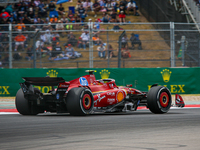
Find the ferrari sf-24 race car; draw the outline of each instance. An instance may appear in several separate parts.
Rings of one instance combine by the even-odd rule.
[[[70,115],[76,115],[80,116],[90,114],[96,112],[117,112],[136,111],[139,106],[146,106],[153,113],[158,114],[167,113],[172,105],[172,101],[171,94],[167,87],[162,86],[158,86],[157,84],[152,85],[150,90],[147,92],[143,92],[136,89],[132,88],[131,89],[132,85],[128,85],[125,87],[121,86],[117,86],[114,79],[104,79],[96,80],[94,75],[93,70],[88,70],[89,74],[67,82],[61,77],[22,77],[26,81],[20,84],[21,88],[17,92],[15,101],[16,107],[19,113],[23,115],[36,115],[39,113],[49,112],[66,113],[70,113]],[[51,86],[52,90],[47,93],[43,93],[32,85],[41,86]],[[180,107],[184,107],[184,102],[180,95],[176,94],[175,106]]]

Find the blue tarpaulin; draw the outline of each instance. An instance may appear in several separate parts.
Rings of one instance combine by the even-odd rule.
[[[69,0],[58,0],[56,4],[61,4],[62,3],[69,2]]]

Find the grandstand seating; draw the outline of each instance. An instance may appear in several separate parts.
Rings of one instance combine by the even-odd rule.
[[[143,50],[138,50],[137,48],[134,50],[130,50],[131,56],[133,57],[126,59],[122,59],[122,63],[121,67],[170,67],[170,48],[169,46],[160,35],[158,32],[151,33],[147,32],[137,31],[136,32],[140,37],[143,46]],[[41,61],[37,59],[37,67],[61,67],[65,68],[70,67],[89,67],[89,49],[85,50],[81,49],[82,50],[75,49],[81,53],[83,57],[76,59],[65,60],[57,61],[50,62],[47,57],[41,58]],[[96,50],[97,46],[94,45],[93,48],[94,54],[93,52],[94,58],[93,67],[100,67],[98,68],[107,67],[118,67],[117,64],[118,59],[117,57],[109,59],[109,66],[108,64],[108,60],[99,58]],[[121,32],[115,32],[109,33],[109,39],[107,39],[107,32],[102,32],[99,37],[106,43],[111,43],[115,51],[113,52],[117,55],[118,43],[117,45],[118,38]],[[127,25],[121,26],[124,30],[133,29],[150,29],[155,28],[151,25],[140,24],[138,25]],[[13,63],[13,68],[20,68],[33,67],[32,62],[28,62],[24,63],[26,60],[21,60]],[[140,16],[127,16],[127,22],[148,22],[146,18],[140,13]],[[70,9],[76,5],[76,1],[65,3],[64,2],[63,6]],[[89,12],[86,18],[86,22],[90,17],[93,21],[95,20],[93,12]],[[107,27],[112,30],[113,25],[102,25],[101,28],[106,29]],[[66,33],[64,33],[64,37],[60,37],[60,42],[66,42]],[[76,33],[75,31],[77,40],[80,35],[81,35],[81,31]],[[99,12],[97,18],[102,18],[102,12]],[[33,45],[33,40],[30,40],[29,47]],[[128,31],[127,32],[129,39],[132,32]],[[23,57],[25,56],[25,52],[22,52]],[[162,61],[155,61],[157,60],[164,60]],[[166,51],[162,51],[163,48]]]

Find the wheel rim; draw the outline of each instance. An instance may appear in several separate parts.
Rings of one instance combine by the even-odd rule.
[[[85,110],[89,110],[91,107],[92,102],[91,98],[89,94],[85,94],[82,100],[83,107]]]
[[[160,96],[159,102],[160,100],[160,105],[164,108],[166,108],[168,106],[169,102],[169,97],[167,93],[166,92],[162,92]]]

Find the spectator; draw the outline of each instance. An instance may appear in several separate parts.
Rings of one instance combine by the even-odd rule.
[[[80,16],[77,16],[75,19],[77,24],[74,25],[75,29],[79,29],[81,25],[82,24],[78,24],[81,23],[81,19]]]
[[[9,39],[7,38],[3,38],[3,40],[1,44],[1,51],[4,52],[8,52],[9,46]]]
[[[38,13],[40,17],[47,17],[47,12],[46,7],[43,1],[41,1],[41,2],[38,6]]]
[[[70,39],[69,37],[67,44],[71,44],[72,46],[76,46],[78,41],[77,40],[74,35],[70,35]]]
[[[103,47],[103,44],[99,44],[101,45],[97,47],[98,55],[100,58],[104,58],[105,57],[105,53],[106,49],[104,45]]]
[[[113,2],[112,0],[111,5],[116,12],[115,8],[116,10],[117,4],[114,0]]]
[[[87,0],[81,4],[83,4],[83,7],[86,11],[87,12],[91,10],[92,10],[92,6],[93,2],[92,4],[91,0]]]
[[[121,49],[121,54],[122,58],[130,58],[131,56],[127,46],[126,47]]]
[[[41,33],[40,38],[44,43],[47,43],[47,38],[45,34],[46,33]]]
[[[28,11],[27,8],[26,4],[24,3],[26,2],[22,2],[22,5],[18,7],[17,15],[18,17],[18,21],[19,19],[19,18],[23,16],[24,13]]]
[[[119,28],[119,24],[114,24],[113,31],[114,29],[116,33],[117,32],[119,32],[115,30],[124,30],[120,27]]]
[[[67,23],[69,21],[68,18],[67,19],[65,15],[60,19],[64,22],[62,23]]]
[[[100,13],[101,12],[107,12],[107,11],[104,5],[102,6],[101,7]]]
[[[9,13],[10,15],[13,11],[12,4],[8,3],[5,9],[5,11]]]
[[[89,45],[90,36],[88,32],[89,31],[85,31],[85,32],[81,34],[82,42],[83,40],[83,46],[85,50],[86,48],[86,46]]]
[[[13,54],[13,58],[14,60],[18,60],[22,59],[21,53],[16,52]]]
[[[14,27],[19,31],[23,31],[22,30],[24,31],[26,27],[24,23],[23,24],[23,20],[19,20],[21,21]]]
[[[64,27],[68,30],[73,30],[74,29],[74,25],[72,24],[68,24]],[[68,22],[69,22],[69,21],[68,20]]]
[[[98,0],[99,3],[101,7],[101,11],[102,9],[103,6],[104,8],[106,1],[102,0]]]
[[[93,5],[93,11],[95,12],[95,16],[93,17],[97,17],[97,11],[98,13],[101,9],[101,7],[98,1],[99,0],[95,0],[94,4]]]
[[[32,19],[34,19],[35,15],[35,12],[34,12],[32,7],[30,7],[27,13],[27,16],[31,18]]]
[[[126,7],[126,2],[124,1],[120,1],[119,8],[119,12],[123,11],[125,15]]]
[[[51,60],[54,60],[57,56],[61,56],[62,58],[62,52],[63,54],[62,48],[63,47],[61,47],[59,42],[58,42],[55,44],[57,45],[52,47]]]
[[[28,8],[32,8],[30,7],[35,8],[36,8],[36,4],[35,6],[34,0],[31,0],[29,4],[28,3]]]
[[[67,46],[65,50],[65,55],[63,56],[66,56],[72,59],[82,57],[81,53],[79,53],[76,51],[74,51],[74,49],[71,44],[68,44],[68,48]]]
[[[64,30],[64,26],[62,21],[60,20],[59,20],[57,25],[56,23],[56,30]]]
[[[131,0],[127,5],[127,12],[129,16],[129,12],[132,11],[134,12],[134,15],[136,15],[136,4],[132,1],[134,0]]]
[[[73,36],[74,37],[76,36],[72,33],[74,32],[69,32],[71,33],[67,34],[67,39],[71,39],[69,38]]]
[[[24,50],[24,43],[26,39],[27,38],[23,35],[22,35],[21,31],[15,38],[14,41],[15,39],[15,50],[13,51],[17,51],[18,46],[21,45],[22,47],[23,52]]]
[[[97,34],[95,34],[92,39],[93,39],[93,43],[96,45],[104,44],[103,43],[103,41],[99,38]]]
[[[117,16],[118,16],[115,10],[113,9],[110,14],[111,19],[110,22],[118,22]]]
[[[75,14],[73,14],[72,10],[69,10],[69,12],[67,16],[71,22],[75,19]]]
[[[51,39],[52,36],[49,29],[47,27],[45,34],[46,43],[49,44],[52,42]]]
[[[128,47],[128,40],[129,40],[126,34],[122,37],[121,44],[122,42],[122,46],[123,48]]]
[[[44,22],[43,29],[44,30],[51,30],[51,23],[49,22],[49,18],[47,17]]]
[[[125,22],[126,14],[125,16],[124,11],[121,11],[119,15],[119,22],[121,23],[125,23],[126,21]]]
[[[96,26],[96,30],[97,28],[99,31],[100,27],[100,23],[98,19],[95,19],[94,26]]]
[[[28,48],[26,54],[25,59],[29,61],[33,59],[33,52],[32,48]]]
[[[68,44],[68,47],[66,47],[65,52],[65,56],[69,57],[70,58],[75,58],[74,48],[73,48],[71,44]]]
[[[114,50],[112,46],[112,45],[109,44],[108,47],[108,54],[107,58],[110,57],[108,58],[116,57],[114,54],[113,50],[114,52]]]
[[[134,45],[136,44],[140,45],[138,47],[139,50],[142,50],[141,42],[139,38],[139,35],[137,34],[132,33],[131,35],[130,42],[131,40],[132,49],[134,49]]]
[[[105,4],[105,7],[107,11],[108,12],[113,10],[113,7],[110,0],[106,2],[108,3]]]
[[[34,24],[36,24],[38,20],[38,18],[39,18],[37,14],[34,16]]]
[[[35,26],[36,28],[35,29],[36,31],[44,29],[43,28],[44,21],[40,18],[39,17]]]
[[[4,10],[6,9],[3,9],[0,14],[0,18],[2,19],[5,18],[3,19],[10,17],[10,14],[9,13]]]
[[[78,48],[80,49],[85,48],[83,46],[83,42],[81,37],[79,37],[78,44]]]
[[[102,22],[106,23],[110,22],[110,16],[108,14],[107,15],[105,11],[103,14]]]
[[[80,4],[78,1],[77,4],[75,7],[75,11],[79,11],[77,10],[79,9],[81,5],[81,1]],[[69,11],[68,10],[68,12],[69,12]]]
[[[79,5],[81,6],[78,8],[77,15],[80,16],[80,17],[82,21],[83,23],[84,21],[86,16],[86,12],[84,8],[83,9],[83,5]]]
[[[54,41],[61,41],[59,40],[60,36],[57,32],[53,32],[52,37],[54,39],[56,40]]]
[[[30,18],[29,18],[27,14],[24,14],[24,18],[23,23],[26,24],[31,24],[32,23]]]
[[[9,30],[8,26],[9,28],[8,23],[9,22],[8,18],[3,18],[2,20],[0,19],[1,22],[0,23],[3,25],[0,27],[1,29],[1,31],[8,31]]]
[[[57,23],[58,19],[55,15],[52,15],[50,19],[50,22],[53,23]]]
[[[98,28],[97,30],[96,25],[94,25],[93,35],[95,35],[99,36],[100,32],[99,30],[98,32]]]
[[[88,18],[88,23],[87,26],[88,24],[88,29],[93,29],[93,23],[91,18],[89,20]]]
[[[15,18],[13,13],[11,13],[9,18],[8,19],[8,23],[12,23],[17,21],[16,18]]]
[[[56,7],[54,3],[53,2],[52,0],[49,5],[49,11],[54,11]]]
[[[40,3],[40,0],[34,0],[34,3],[36,7],[38,7]]]
[[[58,8],[58,14],[61,15],[62,18],[64,14],[65,16],[65,9],[62,5],[61,3],[60,6]]]
[[[36,52],[38,56],[39,54],[40,53],[42,48],[44,45],[44,43],[42,39],[38,39],[40,40],[37,40],[35,44],[36,44]]]

